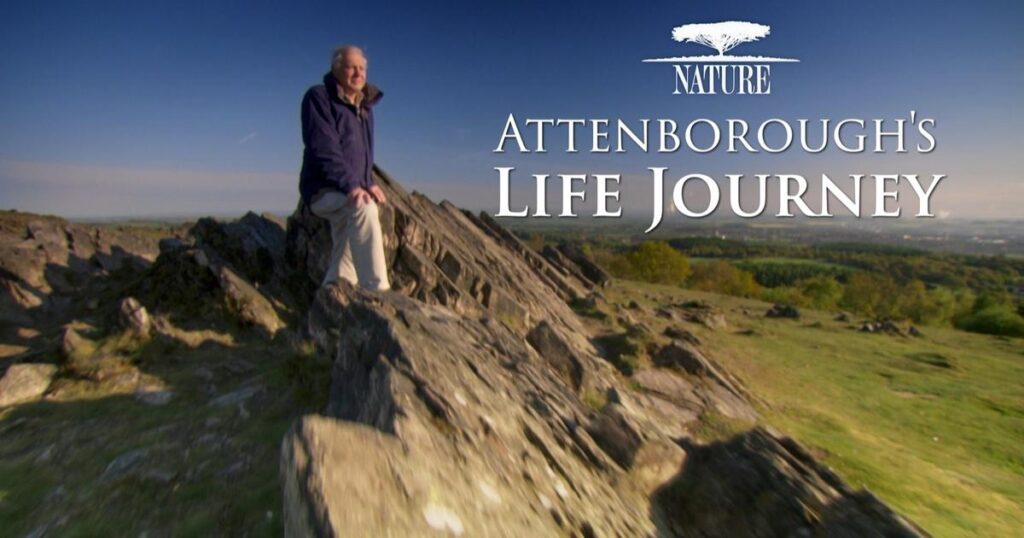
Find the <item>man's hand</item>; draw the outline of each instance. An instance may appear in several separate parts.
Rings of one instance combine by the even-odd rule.
[[[373,198],[368,191],[360,187],[356,187],[351,189],[348,195],[348,204],[354,205],[356,207],[360,207],[370,202]]]
[[[377,203],[382,204],[386,202],[386,198],[382,189],[376,185],[372,185],[369,190],[370,195],[375,199]]]

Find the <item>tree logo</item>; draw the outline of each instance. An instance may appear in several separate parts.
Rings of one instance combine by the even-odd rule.
[[[726,53],[741,44],[759,40],[769,35],[771,26],[743,21],[723,21],[725,22],[683,24],[672,29],[672,40],[682,43],[697,43],[715,50],[718,54],[653,58],[643,59],[644,63],[675,63],[676,87],[674,94],[724,94],[731,95],[770,94],[770,63],[797,63],[799,59],[766,56],[736,55]]]

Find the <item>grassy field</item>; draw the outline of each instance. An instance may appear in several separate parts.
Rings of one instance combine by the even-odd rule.
[[[285,343],[227,339],[223,342],[208,341],[197,348],[154,342],[131,352],[131,359],[147,379],[156,380],[173,392],[173,399],[164,406],[145,405],[128,393],[84,380],[64,379],[59,395],[51,399],[0,410],[0,536],[24,536],[44,528],[47,536],[281,536],[282,530],[280,488],[278,478],[279,447],[284,433],[296,417],[322,404],[295,387],[296,377],[309,378],[298,351]],[[259,387],[258,394],[232,405],[217,405],[214,399],[244,387]],[[114,472],[118,461],[129,461],[122,472]],[[318,377],[328,379],[325,370]]]
[[[741,379],[766,405],[760,408],[764,421],[802,442],[853,485],[868,488],[936,536],[1021,536],[1024,522],[1024,340],[977,335],[951,329],[923,328],[923,338],[861,333],[850,323],[835,322],[831,313],[805,311],[801,320],[764,318],[767,303],[670,287],[620,281],[607,292],[609,301],[622,303],[634,299],[648,307],[700,298],[724,311],[731,326],[714,332],[699,326],[689,327],[701,336],[707,352]]]

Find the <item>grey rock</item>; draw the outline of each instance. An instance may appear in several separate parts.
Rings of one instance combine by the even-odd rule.
[[[175,237],[160,239],[158,246],[161,253],[175,250],[188,248],[189,246],[186,242],[179,238]]]
[[[232,312],[236,313],[243,322],[261,329],[264,334],[272,338],[285,326],[272,305],[262,293],[228,267],[223,266],[216,272],[229,308]]]
[[[311,311],[309,329],[322,350],[335,360],[326,417],[305,417],[285,439],[282,454],[286,535],[362,534],[371,535],[421,535],[435,528],[430,522],[457,520],[467,537],[503,532],[510,536],[543,535],[564,532],[555,520],[533,517],[534,510],[551,511],[537,503],[541,493],[559,513],[565,528],[579,528],[585,520],[597,535],[640,535],[654,533],[643,493],[612,486],[618,467],[600,463],[605,457],[584,429],[574,427],[588,410],[558,370],[505,325],[455,313],[438,305],[429,305],[394,292],[372,293],[337,284],[320,289]]]
[[[65,327],[61,341],[61,350],[65,358],[72,358],[91,348],[91,344],[85,339],[72,327]]]
[[[236,390],[218,397],[210,401],[208,405],[219,407],[231,407],[242,403],[265,390],[264,385],[250,385]]]
[[[687,457],[675,476],[654,493],[654,502],[666,519],[664,533],[680,536],[873,536],[904,537],[927,536],[925,532],[898,515],[867,491],[852,489],[830,470],[817,462],[806,450],[791,439],[758,428],[725,441],[703,446],[686,444]],[[721,510],[723,506],[749,506],[744,510]]]
[[[775,304],[765,313],[766,317],[775,318],[800,319],[800,313],[798,309],[791,305],[779,304]]]
[[[101,481],[107,481],[114,480],[121,477],[131,471],[145,459],[148,455],[148,450],[143,448],[139,448],[121,454],[109,463],[101,477]]]
[[[380,216],[394,292],[366,292],[342,283],[314,291],[323,273],[330,238],[323,223],[301,206],[289,220],[286,259],[303,275],[291,284],[313,297],[305,328],[324,359],[333,362],[329,400],[323,415],[305,417],[294,425],[281,446],[285,535],[498,535],[673,536],[673,503],[655,492],[675,490],[690,457],[674,440],[688,437],[688,426],[709,410],[750,421],[756,418],[749,395],[739,382],[690,342],[678,340],[653,355],[672,369],[642,369],[633,382],[625,382],[583,337],[587,332],[566,304],[586,296],[602,279],[584,274],[583,265],[564,253],[538,255],[486,215],[476,216],[404,191],[378,169],[374,177],[389,196]],[[788,517],[788,506],[760,506],[759,496],[793,496],[792,489],[814,488],[814,477],[771,457],[770,445],[755,449],[777,464],[765,470],[763,487],[752,497],[744,484],[722,478],[723,489],[707,493],[721,503],[705,510],[723,518],[738,510],[743,521]],[[662,310],[667,317],[721,327],[726,319],[707,305],[681,305]],[[594,390],[607,395],[608,403],[598,411],[582,401]],[[855,516],[887,523],[892,515],[863,511],[853,502]],[[575,364],[563,358],[578,357],[584,378],[579,391],[573,381]],[[818,512],[810,511],[802,527],[819,533]],[[848,490],[833,495],[831,507],[846,502],[859,493]],[[744,535],[758,535],[759,528],[738,526]],[[666,297],[649,296],[654,303],[665,304]]]
[[[532,347],[559,372],[574,389],[579,389],[583,382],[584,369],[582,360],[564,339],[547,321],[543,321],[528,333],[526,338]]]
[[[156,389],[140,388],[142,389],[137,389],[134,396],[136,400],[144,404],[154,406],[163,406],[169,404],[173,397],[173,392],[165,389]]]
[[[614,460],[621,466],[628,469],[632,466],[636,454],[643,444],[643,438],[638,427],[623,411],[620,405],[614,404],[608,404],[600,412],[595,419],[588,424],[587,430],[601,448]]]
[[[670,325],[663,332],[664,335],[675,340],[681,340],[689,343],[695,346],[700,346],[701,342],[699,338],[687,329],[681,327]]]
[[[37,399],[46,391],[57,371],[57,366],[50,364],[42,364],[25,363],[11,365],[0,380],[0,407],[21,403]]]
[[[136,337],[145,338],[149,336],[152,324],[150,317],[144,306],[136,299],[132,297],[127,297],[121,300],[119,307],[119,320],[122,326],[132,332]]]

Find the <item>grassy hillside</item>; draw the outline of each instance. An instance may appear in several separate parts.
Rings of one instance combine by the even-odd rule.
[[[606,293],[609,302],[623,304],[635,299],[647,308],[701,298],[723,311],[730,327],[714,331],[692,323],[686,327],[701,336],[708,353],[741,379],[765,403],[760,410],[765,422],[799,439],[854,486],[865,486],[936,536],[1019,536],[1024,520],[1024,340],[980,335],[950,329],[926,328],[922,338],[857,332],[854,323],[835,322],[831,313],[804,311],[801,320],[764,318],[767,303],[665,286],[619,281]]]

